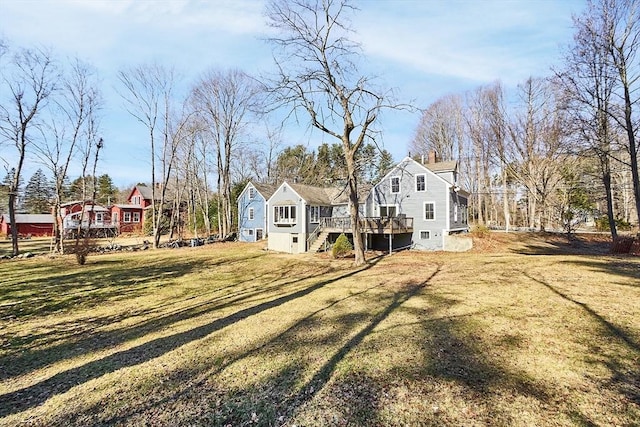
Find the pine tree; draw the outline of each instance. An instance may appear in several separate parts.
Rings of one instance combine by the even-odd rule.
[[[38,169],[31,177],[25,189],[24,202],[23,208],[29,213],[37,214],[50,212],[51,207],[51,201],[53,197],[53,189],[51,184],[42,170],[43,169]]]
[[[96,202],[105,205],[109,205],[115,202],[118,191],[119,190],[115,187],[111,178],[108,174],[103,174],[97,178],[97,191]]]

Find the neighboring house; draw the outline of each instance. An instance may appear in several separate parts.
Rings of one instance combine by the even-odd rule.
[[[152,188],[143,184],[138,184],[130,191],[126,204],[115,204],[110,207],[112,221],[116,226],[118,230],[118,234],[127,234],[129,233],[140,234],[144,231],[145,210],[152,205]]]
[[[17,226],[18,235],[22,238],[34,237],[51,236],[53,232],[54,219],[52,214],[16,214],[15,218]],[[7,238],[11,238],[11,222],[8,214],[0,216],[0,233],[4,235]]]
[[[60,213],[62,232],[67,236],[73,236],[79,229],[84,233],[88,230],[90,235],[96,237],[102,237],[115,236],[118,232],[117,225],[111,219],[111,213],[109,209],[91,201],[81,202],[83,201],[73,201],[60,204]]]
[[[469,240],[462,242],[451,235],[468,231],[468,201],[469,193],[461,189],[457,183],[457,162],[435,162],[433,156],[426,165],[407,157],[397,165],[378,183],[374,186],[367,201],[367,215],[373,217],[389,217],[412,218],[412,228],[410,232],[392,235],[393,241],[384,240],[374,235],[370,245],[375,248],[387,247],[396,249],[409,248],[420,250],[449,250],[468,249]]]
[[[267,222],[269,217],[268,200],[276,190],[276,186],[249,182],[245,187],[238,197],[238,240],[245,242],[255,242],[267,237],[266,231],[268,226]]]

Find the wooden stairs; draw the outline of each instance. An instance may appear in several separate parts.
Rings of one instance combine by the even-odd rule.
[[[318,236],[313,242],[309,248],[309,252],[313,253],[317,252],[322,248],[326,241],[329,235],[329,231],[322,231]]]

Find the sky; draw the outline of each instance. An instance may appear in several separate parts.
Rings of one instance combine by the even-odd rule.
[[[106,104],[102,116],[102,133],[105,144],[97,174],[108,173],[119,188],[150,180],[148,140],[143,126],[127,113],[118,92],[117,71],[146,63],[157,62],[175,67],[188,83],[210,69],[239,69],[254,75],[269,73],[273,68],[272,49],[264,40],[269,30],[266,24],[263,0],[0,0],[0,35],[13,47],[47,46],[59,57],[77,57],[94,65],[99,73]],[[580,14],[586,5],[585,0],[364,0],[357,2],[360,11],[353,17],[354,37],[361,44],[366,61],[362,74],[376,76],[381,86],[393,89],[399,101],[425,108],[438,99],[449,94],[460,94],[499,80],[507,90],[513,90],[529,77],[542,77],[550,74],[551,67],[561,65],[561,52],[572,42],[572,14]],[[421,117],[418,112],[394,111],[381,115],[382,144],[398,161],[408,154],[407,148]],[[288,145],[302,144],[312,149],[324,141],[334,143],[301,121],[287,124],[284,143]],[[27,166],[25,183],[38,166],[32,161]]]

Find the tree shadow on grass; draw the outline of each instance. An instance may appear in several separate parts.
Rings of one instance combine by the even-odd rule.
[[[249,317],[281,305],[309,294],[327,285],[351,276],[371,267],[377,263],[379,257],[364,267],[330,279],[317,282],[296,291],[238,311],[232,314],[201,326],[186,331],[155,339],[130,349],[118,352],[105,357],[62,372],[28,387],[0,395],[0,417],[21,412],[39,405],[56,395],[64,393],[77,385],[116,371],[123,368],[138,365],[161,356],[171,351]],[[299,278],[293,282],[299,282]]]
[[[627,256],[612,256],[606,260],[598,259],[592,259],[570,260],[563,262],[571,266],[576,266],[580,268],[587,268],[593,271],[599,271],[621,277],[624,281],[617,283],[619,285],[640,288],[640,259]]]
[[[621,359],[622,356],[608,357],[608,361],[605,363],[612,375],[612,379],[603,386],[606,388],[616,388],[632,402],[637,405],[640,405],[640,344],[625,330],[606,319],[587,304],[576,300],[570,296],[540,278],[533,277],[524,271],[523,274],[531,280],[540,284],[564,300],[569,302],[575,305],[584,311],[601,328],[603,338],[613,337],[619,342],[623,344],[634,356],[635,363],[632,364],[634,368],[629,369]]]
[[[566,234],[547,233],[536,234],[537,239],[529,240],[523,249],[514,250],[514,252],[526,255],[604,255],[610,253],[610,239],[604,238],[589,238],[573,235],[569,239]]]
[[[193,319],[234,305],[243,303],[252,298],[267,295],[271,292],[281,292],[293,284],[313,277],[296,277],[296,280],[282,282],[291,271],[290,266],[286,266],[281,269],[266,271],[262,274],[252,276],[252,280],[258,283],[247,288],[237,289],[238,284],[245,281],[229,283],[222,287],[207,288],[206,294],[197,295],[199,299],[207,298],[203,301],[185,304],[192,296],[163,303],[160,307],[129,311],[103,317],[58,323],[55,329],[64,330],[63,334],[47,331],[45,336],[31,336],[15,338],[15,342],[10,344],[17,350],[5,352],[0,358],[0,366],[7,367],[0,371],[0,379],[6,379],[21,375],[64,359],[72,358],[91,352],[109,348],[160,330],[166,327],[184,320]],[[149,317],[131,326],[110,329],[104,332],[95,332],[97,328],[116,323],[135,316]],[[31,340],[41,340],[40,349],[34,350],[25,349]],[[153,317],[153,311],[161,313]],[[171,310],[172,305],[178,308]]]

